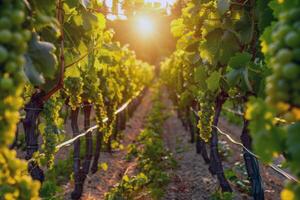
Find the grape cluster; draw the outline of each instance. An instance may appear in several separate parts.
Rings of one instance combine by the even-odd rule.
[[[23,86],[23,82],[22,67],[24,63],[24,59],[23,55],[26,50],[27,42],[30,38],[30,32],[22,29],[22,24],[25,19],[24,4],[20,1],[7,1],[0,1],[0,73],[0,126],[4,136],[0,138],[0,145],[6,145],[11,143],[18,120],[18,110],[22,104],[22,100],[20,96]]]
[[[45,120],[46,125],[42,131],[43,141],[42,149],[44,153],[44,155],[40,161],[41,161],[44,166],[46,164],[48,168],[52,167],[54,163],[54,155],[56,152],[56,146],[59,141],[59,130],[62,126],[63,125],[63,121],[60,117],[60,111],[62,107],[63,103],[63,101],[59,99],[59,97],[54,96],[45,103],[43,110],[43,116]]]
[[[19,199],[26,200],[39,200],[38,194],[40,183],[37,181],[32,181],[31,177],[27,175],[24,175],[24,171],[26,174],[27,168],[27,164],[23,161],[16,158],[16,152],[12,151],[7,148],[1,148],[0,151],[0,195],[1,199],[6,200],[15,200]]]
[[[215,99],[213,95],[208,92],[207,93],[203,95],[205,96],[200,100],[200,109],[198,113],[199,117],[198,127],[200,131],[200,137],[206,142],[208,142],[211,136],[212,130],[212,125],[215,112],[214,105]]]
[[[273,74],[267,78],[266,92],[268,97],[267,98],[267,102],[274,106],[278,109],[282,111],[295,107],[300,107],[300,8],[296,8],[285,12],[281,13],[279,17],[279,21],[273,26],[271,38],[272,42],[268,47],[267,55],[270,56],[270,65],[273,71]],[[289,114],[285,115],[285,119],[292,120],[293,116]],[[288,106],[283,106],[282,103],[286,104]]]
[[[7,200],[19,199],[30,200],[38,199],[39,182],[34,181],[26,174],[27,170],[27,163],[16,158],[16,152],[7,148],[7,145],[11,143],[13,139],[17,124],[19,120],[19,114],[18,112],[23,103],[21,96],[20,96],[23,89],[23,82],[22,67],[24,63],[24,59],[23,55],[27,48],[27,41],[30,39],[31,35],[29,31],[23,29],[22,25],[25,20],[25,6],[23,1],[15,0],[2,0],[0,3],[0,186],[0,198]]]
[[[106,107],[108,120],[106,125],[105,128],[106,128],[105,133],[103,139],[104,142],[107,143],[109,142],[109,138],[112,136],[113,132],[114,125],[116,120],[116,115],[114,113],[117,109],[117,105],[113,102],[109,101],[111,102],[106,102]]]
[[[76,110],[76,108],[78,108],[82,102],[82,98],[81,96],[83,92],[83,83],[82,78],[78,77],[68,77],[64,82],[64,86],[66,94],[69,98],[69,106],[70,106],[72,110]]]
[[[105,118],[107,114],[106,113],[104,102],[104,97],[103,99],[102,91],[99,89],[97,100],[95,103],[95,108],[94,106],[95,112],[97,125],[99,126],[99,131],[101,131],[102,132],[105,126],[104,122],[103,124],[103,119]]]

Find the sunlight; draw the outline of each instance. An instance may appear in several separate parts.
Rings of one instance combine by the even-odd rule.
[[[144,0],[145,3],[158,3],[160,4],[162,8],[167,8],[167,6],[172,5],[177,1],[175,0]],[[113,3],[113,0],[105,0],[105,2],[108,7],[112,7]]]
[[[137,29],[141,34],[141,35],[145,36],[145,35],[149,36],[149,35],[153,34],[155,27],[153,20],[151,20],[151,18],[147,16],[139,16],[137,19],[136,27]]]

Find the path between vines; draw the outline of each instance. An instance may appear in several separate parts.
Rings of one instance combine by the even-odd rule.
[[[163,200],[201,200],[209,199],[212,193],[218,189],[218,184],[216,178],[209,173],[207,166],[200,155],[196,154],[195,149],[195,145],[189,142],[189,133],[185,129],[177,116],[174,106],[170,100],[165,90],[163,90],[162,101],[166,107],[165,111],[169,116],[164,125],[163,130],[163,137],[166,146],[172,153],[179,166],[173,171],[171,171],[172,176],[170,184],[166,187],[166,191]],[[136,174],[137,160],[126,161],[126,145],[136,142],[136,138],[143,129],[146,121],[147,116],[152,107],[152,92],[150,88],[144,97],[141,103],[136,110],[133,116],[127,123],[122,143],[125,149],[111,153],[105,152],[101,152],[99,163],[108,163],[108,171],[100,170],[95,174],[88,176],[85,183],[82,200],[100,200],[104,199],[105,193],[109,191],[112,187],[120,181],[124,175],[131,175]],[[279,192],[282,186],[282,179],[273,175],[272,171],[263,167],[262,172],[263,179],[267,180],[265,184],[266,199],[279,199]],[[224,167],[229,168],[238,160],[243,162],[240,148],[233,145],[230,147],[234,152],[229,161],[224,162]],[[225,120],[221,120],[220,127],[236,135],[240,133],[240,128],[229,124]],[[65,199],[70,199],[70,194],[74,184],[70,182],[64,186],[65,195]],[[251,199],[234,187],[235,199]]]

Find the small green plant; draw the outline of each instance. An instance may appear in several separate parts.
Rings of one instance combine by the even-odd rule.
[[[218,191],[215,192],[211,195],[210,200],[232,200],[234,198],[234,194],[229,192],[226,192],[222,193],[222,192],[218,190]]]
[[[232,154],[232,150],[230,146],[227,142],[228,141],[219,140],[218,142],[219,148],[218,150],[221,157],[225,160],[227,160]]]
[[[239,191],[249,194],[250,194],[250,183],[248,179],[243,178],[243,177],[247,177],[247,173],[245,167],[245,165],[239,162],[236,162],[233,168],[234,169],[228,169],[224,170],[225,175],[227,179],[231,181]],[[240,176],[237,175],[239,174]]]
[[[71,155],[68,159],[64,160],[59,160],[54,164],[53,168],[47,171],[46,174],[46,180],[43,184],[40,190],[40,195],[42,199],[49,200],[60,200],[64,198],[60,195],[58,195],[58,194],[63,192],[61,187],[59,186],[61,185],[68,182],[69,178],[71,177],[72,171],[72,164],[71,157],[72,159]]]
[[[40,194],[43,199],[48,200],[62,200],[63,198],[62,196],[58,195],[57,194],[62,192],[62,188],[59,187],[55,181],[47,180],[43,183],[41,190],[40,188]]]
[[[137,146],[134,144],[130,144],[127,146],[127,150],[126,159],[128,161],[130,161],[132,158],[137,157],[138,153]]]
[[[122,178],[121,182],[114,187],[110,192],[106,194],[106,200],[131,200],[138,196],[142,199],[141,195],[150,196],[154,199],[160,199],[164,192],[164,187],[169,183],[170,175],[167,171],[172,168],[176,168],[176,163],[170,152],[165,149],[161,134],[164,121],[168,117],[164,111],[163,113],[164,105],[157,100],[160,98],[157,93],[154,100],[153,107],[148,116],[146,127],[139,135],[137,139],[137,144],[132,144],[128,145],[127,150],[128,153],[125,159],[130,160],[137,157],[139,174],[130,177],[126,175]]]

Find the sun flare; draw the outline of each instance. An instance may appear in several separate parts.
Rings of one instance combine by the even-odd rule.
[[[153,34],[154,30],[155,30],[155,26],[153,21],[150,17],[146,16],[139,16],[137,19],[136,26],[137,30],[145,36],[146,35],[150,36],[149,35]]]

